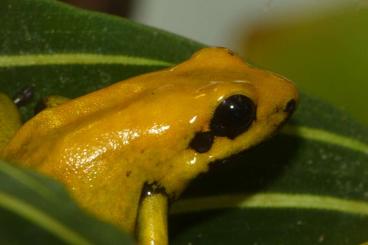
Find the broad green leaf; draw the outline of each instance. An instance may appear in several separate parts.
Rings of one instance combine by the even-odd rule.
[[[85,245],[90,244],[133,244],[132,240],[128,236],[112,225],[101,222],[80,210],[61,185],[50,179],[28,170],[16,168],[10,164],[0,160],[0,239],[0,244],[81,244]]]
[[[368,9],[364,7],[359,8],[357,2],[351,1],[352,7],[327,12],[307,18],[293,18],[289,21],[266,23],[255,28],[246,41],[245,52],[248,59],[257,64],[280,73],[296,81],[300,88],[327,100],[351,113],[355,118],[368,125],[368,115],[365,105],[367,101],[366,96],[368,88],[366,69],[368,65],[368,55],[366,51],[368,40],[367,26],[368,22]]]
[[[276,137],[248,151],[221,162],[213,163],[211,171],[195,180],[180,200],[172,205],[170,219],[170,239],[173,244],[313,244],[321,242],[328,244],[356,244],[368,240],[366,229],[368,225],[368,130],[327,104],[303,94],[300,106],[291,123]],[[49,0],[3,0],[0,4],[0,19],[4,26],[0,31],[0,65],[0,88],[11,95],[24,86],[34,85],[36,98],[24,111],[25,118],[31,117],[34,104],[39,98],[52,94],[74,97],[134,75],[166,67],[184,60],[203,45],[177,36],[115,17],[80,10]],[[0,219],[0,228],[4,225]]]
[[[131,22],[127,20],[112,16],[80,10],[58,2],[49,0],[1,0],[0,5],[0,20],[2,24],[0,32],[0,82],[1,90],[11,95],[25,86],[35,86],[35,101],[50,94],[56,94],[75,97],[97,89],[117,81],[139,74],[159,69],[177,63],[190,57],[193,52],[203,46],[199,44],[172,34]],[[33,108],[35,103],[31,103],[28,108]],[[26,118],[32,116],[30,112],[26,114]]]

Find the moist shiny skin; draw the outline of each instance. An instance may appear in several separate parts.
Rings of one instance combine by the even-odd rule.
[[[252,67],[224,48],[207,48],[199,51],[190,59],[174,67],[125,80],[84,96],[71,100],[53,108],[45,109],[21,127],[2,152],[4,158],[19,165],[33,168],[64,183],[73,196],[81,206],[105,220],[116,224],[126,230],[133,232],[135,224],[140,196],[145,183],[156,183],[165,189],[166,193],[173,198],[178,197],[188,183],[200,173],[207,171],[210,162],[230,156],[259,143],[273,133],[290,114],[290,100],[298,101],[298,92],[291,82],[278,75]],[[197,133],[210,131],[210,123],[217,107],[224,99],[233,95],[243,95],[250,99],[256,107],[256,117],[244,132],[233,138],[215,136],[206,152],[197,152],[190,147],[190,143]]]

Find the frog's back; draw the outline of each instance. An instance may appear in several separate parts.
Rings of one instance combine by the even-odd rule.
[[[121,138],[120,134],[122,127],[129,128],[130,123],[124,113],[124,108],[132,97],[126,99],[126,104],[120,102],[121,109],[116,113],[110,113],[119,105],[109,102],[105,103],[88,95],[84,99],[73,100],[55,108],[47,109],[26,123],[18,132],[4,150],[5,158],[20,165],[34,168],[43,173],[59,180],[65,184],[79,202],[83,206],[107,220],[113,220],[119,225],[131,231],[134,226],[136,210],[139,200],[144,178],[132,162],[136,162],[133,156],[140,155],[135,153],[134,144],[128,143],[135,137],[134,132],[126,131],[125,144],[120,143]],[[121,117],[121,120],[116,121],[116,117]]]
[[[8,160],[23,166],[34,168],[43,173],[59,180],[64,183],[81,205],[103,218],[113,221],[127,230],[132,231],[134,227],[136,212],[143,185],[149,178],[141,170],[148,161],[154,161],[151,154],[142,154],[152,142],[152,135],[143,134],[153,124],[148,120],[145,125],[144,115],[138,111],[142,100],[142,94],[150,93],[150,85],[142,83],[147,80],[151,74],[141,80],[137,78],[118,83],[109,87],[67,102],[56,107],[47,109],[41,112],[25,124],[3,150],[3,156]]]

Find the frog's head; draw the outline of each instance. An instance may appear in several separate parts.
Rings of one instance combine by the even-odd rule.
[[[274,133],[288,119],[295,109],[298,98],[298,93],[294,85],[285,78],[270,72],[251,67],[230,51],[223,48],[208,48],[197,52],[190,60],[175,67],[169,71],[176,74],[175,84],[178,89],[175,93],[178,100],[182,101],[181,106],[186,105],[182,108],[178,108],[181,120],[176,123],[181,129],[177,128],[176,133],[186,132],[180,136],[184,139],[181,152],[177,154],[169,161],[170,168],[159,182],[171,193],[176,194],[180,193],[187,183],[201,172],[207,171],[209,163],[215,160],[225,158],[244,150],[262,141]],[[167,110],[171,113],[171,106],[167,105]],[[176,140],[180,144],[182,140]],[[184,125],[182,119],[186,120]]]

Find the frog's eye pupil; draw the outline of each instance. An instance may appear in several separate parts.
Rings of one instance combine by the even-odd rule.
[[[210,125],[211,132],[216,136],[220,136],[227,137],[233,139],[247,130],[256,118],[256,106],[251,99],[243,95],[233,95],[223,100],[218,106],[215,111],[212,119]]]

